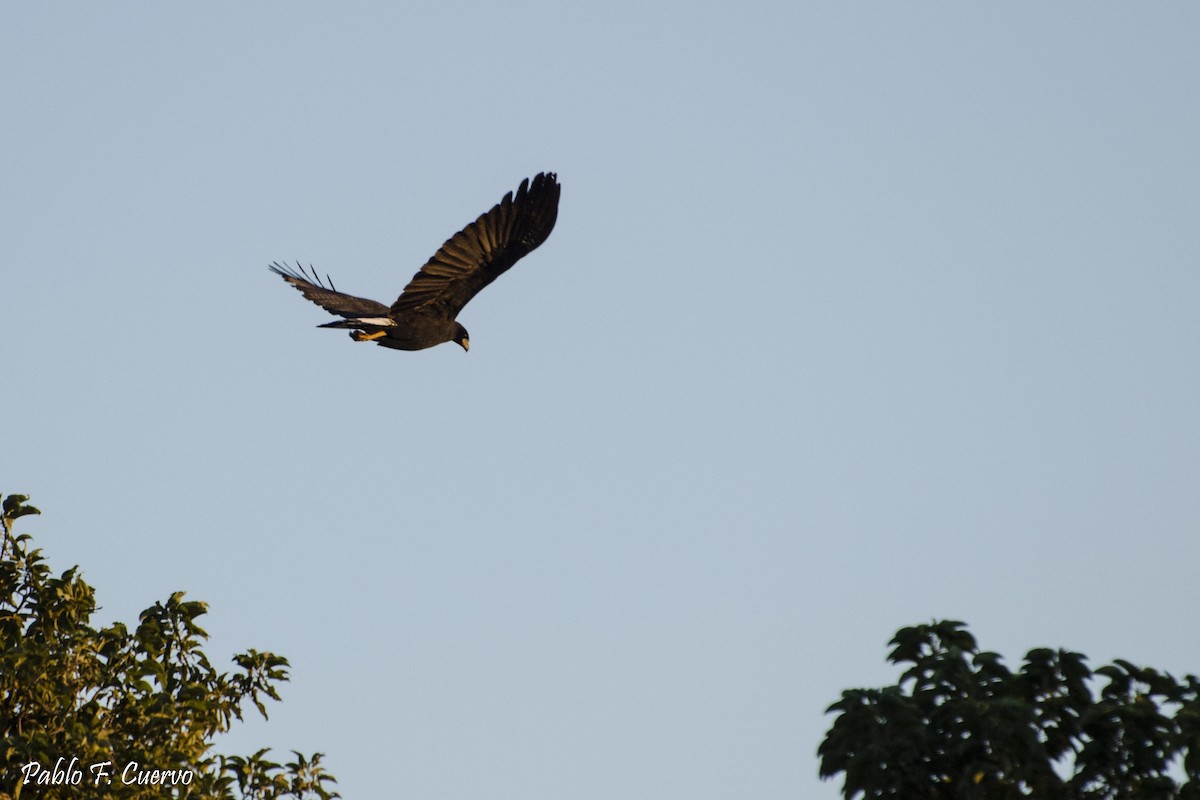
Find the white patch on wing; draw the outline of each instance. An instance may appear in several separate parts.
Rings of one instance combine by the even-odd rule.
[[[387,317],[377,317],[375,318],[357,318],[350,320],[354,322],[377,326],[394,326],[396,325],[395,321]]]

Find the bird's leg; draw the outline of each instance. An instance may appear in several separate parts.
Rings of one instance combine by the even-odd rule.
[[[359,331],[355,331],[352,335],[356,341],[371,341],[386,337],[386,331],[381,330],[373,333],[367,333]]]

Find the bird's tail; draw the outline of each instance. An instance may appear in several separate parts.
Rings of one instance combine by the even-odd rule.
[[[318,327],[325,328],[348,329],[371,330],[371,331],[395,326],[395,322],[391,319],[387,317],[373,317],[369,318],[346,318],[319,325]]]

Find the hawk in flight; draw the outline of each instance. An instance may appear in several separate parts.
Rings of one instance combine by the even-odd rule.
[[[547,239],[555,225],[561,188],[554,173],[542,173],[522,181],[515,194],[509,191],[497,205],[447,240],[412,279],[392,306],[336,291],[331,280],[321,281],[317,274],[275,263],[269,267],[309,300],[341,318],[318,327],[350,329],[354,341],[373,341],[380,346],[403,350],[422,350],[450,340],[469,350],[468,332],[455,318],[475,295]]]

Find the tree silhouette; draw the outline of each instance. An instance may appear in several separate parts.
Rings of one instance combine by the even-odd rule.
[[[907,667],[896,685],[878,689],[849,689],[827,711],[838,715],[819,748],[821,778],[844,775],[843,797],[992,800],[1033,797],[1043,800],[1196,800],[1200,795],[1200,683],[1192,674],[1180,679],[1121,660],[1092,671],[1080,653],[1042,648],[1030,650],[1019,670],[1010,672],[997,653],[982,651],[961,621],[942,621],[901,629],[891,641],[890,662]]]

